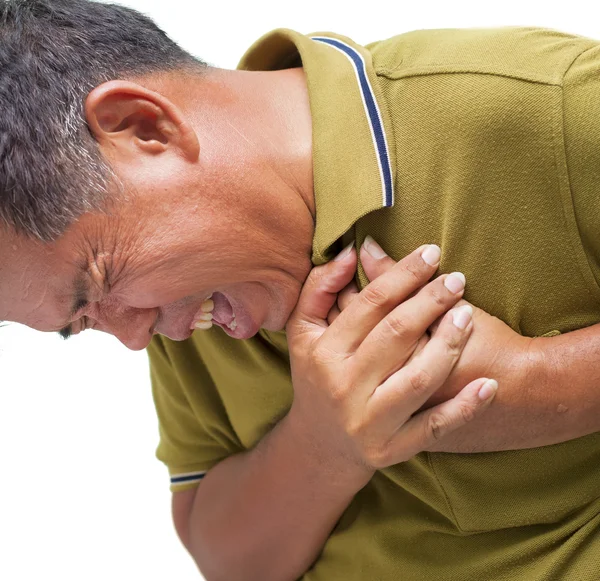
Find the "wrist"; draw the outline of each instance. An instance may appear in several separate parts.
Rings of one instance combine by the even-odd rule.
[[[344,490],[350,490],[356,493],[368,483],[374,474],[374,469],[332,449],[327,443],[327,439],[321,436],[318,431],[306,421],[293,405],[288,415],[280,423],[280,428],[285,431],[286,437],[290,442],[296,453],[303,457],[309,468],[313,473],[322,475],[330,486],[337,487]]]

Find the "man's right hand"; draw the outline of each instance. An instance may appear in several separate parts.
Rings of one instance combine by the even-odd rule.
[[[408,460],[474,418],[493,400],[498,383],[482,378],[472,381],[454,398],[424,412],[415,413],[447,379],[465,346],[473,327],[470,307],[451,308],[463,297],[464,277],[458,273],[442,276],[427,284],[439,265],[439,248],[427,245],[414,252],[367,286],[329,326],[327,319],[340,291],[352,280],[356,267],[356,251],[347,249],[335,260],[313,269],[305,284],[297,306],[287,325],[295,400],[287,417],[322,464],[340,476],[367,483],[375,470]],[[450,309],[431,340],[426,335],[428,327]]]
[[[192,497],[173,498],[179,534],[207,580],[274,581],[298,579],[315,563],[337,522],[359,490],[368,483],[376,469],[407,460],[477,415],[489,402],[478,397],[484,378],[469,384],[455,398],[425,412],[414,414],[446,379],[467,341],[472,325],[468,312],[449,311],[432,339],[425,336],[428,326],[456,304],[463,292],[446,288],[443,283],[462,285],[461,277],[442,277],[423,287],[437,269],[435,248],[425,255],[431,265],[422,260],[423,247],[366,287],[329,326],[326,319],[341,290],[352,280],[356,269],[356,255],[353,251],[311,272],[287,328],[291,357],[294,398],[290,411],[252,449],[229,457],[210,469]],[[463,324],[453,325],[454,314]]]

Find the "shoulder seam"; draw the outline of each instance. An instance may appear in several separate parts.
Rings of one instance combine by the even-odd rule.
[[[576,56],[574,58],[562,75],[561,84],[561,88],[567,75],[578,60],[590,51],[599,47],[600,43],[597,43],[587,48],[581,52]]]
[[[558,81],[554,81],[540,77],[536,78],[529,73],[521,73],[518,71],[511,73],[494,70],[485,70],[485,65],[480,68],[462,67],[451,68],[446,64],[442,66],[432,66],[413,69],[406,69],[401,72],[396,69],[391,69],[382,67],[375,69],[376,74],[392,80],[425,76],[470,74],[477,75],[488,75],[513,79],[531,83],[549,86],[562,86],[562,78]]]

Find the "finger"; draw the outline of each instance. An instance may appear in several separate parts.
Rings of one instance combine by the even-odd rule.
[[[430,336],[426,332],[419,340],[413,352],[406,362],[406,364],[410,363],[414,359],[419,355],[420,355],[423,350],[430,340]]]
[[[328,324],[331,325],[339,315],[340,314],[340,310],[336,303],[331,309],[328,315],[327,320]]]
[[[428,330],[431,335],[435,334],[443,318],[443,316],[437,319],[434,322],[429,328]],[[470,305],[474,309],[473,305],[472,305],[463,299],[461,299],[455,306],[456,307],[464,306],[466,305]],[[475,312],[474,315],[475,317]]]
[[[295,334],[305,332],[312,329],[328,327],[327,316],[335,302],[338,294],[354,277],[357,264],[357,256],[353,244],[347,247],[333,260],[323,265],[312,269],[302,289],[297,306],[291,316],[286,327],[289,336],[293,338]]]
[[[371,236],[367,236],[360,250],[360,257],[362,266],[369,281],[373,281],[381,275],[389,271],[397,262],[388,255],[375,241]],[[434,254],[432,258],[434,262],[439,263],[439,257],[437,260]],[[425,249],[424,245],[420,250]]]
[[[339,294],[337,300],[337,304],[340,311],[343,311],[356,297],[359,293],[358,285],[353,281],[343,289]]]
[[[399,262],[390,270],[365,287],[338,317],[335,322],[325,333],[323,339],[325,348],[341,353],[350,353],[355,351],[369,333],[383,318],[409,295],[424,284],[434,273],[438,265],[431,265],[423,260],[422,255],[425,249],[421,248]]]
[[[367,413],[380,425],[384,425],[390,434],[398,429],[443,385],[460,356],[473,327],[468,306],[449,311],[442,324],[437,337],[432,337],[422,351],[413,360],[391,376],[374,390],[367,402]]]
[[[413,352],[419,340],[433,322],[456,304],[464,292],[465,278],[460,272],[449,275],[443,275],[427,285],[413,297],[407,300],[395,309],[378,324],[358,348],[355,356],[358,374],[365,383],[378,385],[390,375],[402,367]],[[457,334],[455,327],[449,323],[446,327],[448,337],[448,329],[454,329],[449,338]]]
[[[486,410],[489,405],[493,400],[498,388],[497,381],[484,378],[480,378],[470,383],[465,387],[454,398],[416,415],[405,424],[394,436],[389,446],[389,455],[393,463],[406,461],[422,451],[431,449],[446,436],[470,422]]]

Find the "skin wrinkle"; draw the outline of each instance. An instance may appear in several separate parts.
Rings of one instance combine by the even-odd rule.
[[[196,312],[209,294],[220,291],[236,305],[238,339],[255,334],[261,326],[274,331],[283,328],[295,304],[302,284],[311,268],[310,255],[314,225],[310,206],[314,204],[312,189],[311,120],[304,84],[292,80],[303,72],[298,70],[275,73],[243,73],[218,71],[204,84],[205,78],[171,75],[160,78],[161,93],[149,93],[145,85],[156,86],[155,78],[138,85],[113,83],[92,92],[85,105],[90,127],[125,196],[112,199],[111,211],[85,214],[53,244],[44,246],[47,256],[42,266],[32,243],[24,241],[23,261],[47,270],[45,290],[30,270],[20,286],[15,278],[8,281],[12,295],[19,296],[25,284],[31,285],[27,303],[38,305],[35,319],[28,317],[31,307],[20,303],[11,318],[43,330],[57,330],[56,319],[52,313],[62,301],[56,292],[81,269],[86,273],[90,304],[78,312],[79,318],[70,324],[73,332],[86,323],[113,334],[133,350],[147,346],[152,328],[176,340],[188,338]],[[132,114],[127,122],[120,115],[130,115],[132,102],[146,111],[145,99],[150,99],[157,113],[150,118]],[[99,124],[94,119],[95,112],[113,112]],[[194,139],[200,144],[200,155],[193,159]],[[0,319],[6,309],[0,294]],[[251,118],[244,114],[248,107],[256,113]],[[244,135],[258,135],[252,144]],[[119,99],[126,99],[127,106],[122,108]]]

